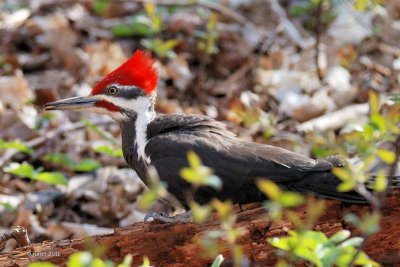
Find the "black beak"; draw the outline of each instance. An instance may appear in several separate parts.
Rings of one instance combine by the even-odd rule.
[[[75,97],[61,100],[53,102],[48,103],[44,105],[44,109],[47,110],[82,110],[90,108],[95,106],[96,102],[100,101],[92,96],[86,96],[84,97]]]

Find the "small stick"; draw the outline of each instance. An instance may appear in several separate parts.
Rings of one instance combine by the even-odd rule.
[[[0,251],[4,249],[6,243],[9,239],[13,239],[17,241],[18,247],[22,247],[30,245],[30,241],[28,236],[28,232],[24,227],[20,226],[16,226],[10,231],[1,235],[0,236]]]

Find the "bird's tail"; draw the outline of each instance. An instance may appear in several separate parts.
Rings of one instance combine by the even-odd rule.
[[[365,198],[355,191],[341,192],[338,191],[337,188],[342,181],[338,178],[331,172],[313,172],[308,174],[304,177],[298,182],[290,185],[287,189],[297,191],[304,194],[312,194],[322,198],[337,199],[345,202],[354,203],[366,203],[368,202]],[[396,188],[400,188],[400,176],[388,176],[389,183],[390,189]],[[375,183],[376,176],[372,175],[370,180],[367,183],[367,188]]]

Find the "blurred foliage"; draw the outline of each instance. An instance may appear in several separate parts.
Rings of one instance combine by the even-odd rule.
[[[141,194],[138,200],[137,205],[140,209],[144,210],[148,210],[154,203],[158,198],[167,198],[168,194],[165,183],[160,181],[157,171],[154,167],[153,168],[152,166],[148,168],[147,173],[147,177],[148,181],[146,181],[147,187],[149,188],[145,192]]]
[[[310,0],[308,1],[302,1],[296,4],[289,9],[289,15],[295,17],[299,17],[303,19],[305,27],[309,29],[315,29],[316,26],[321,27],[325,27],[331,23],[334,19],[336,15],[334,11],[333,7],[336,1],[334,0]]]
[[[31,155],[33,154],[33,152],[32,148],[29,147],[24,144],[18,140],[10,141],[4,141],[4,140],[0,138],[0,149],[14,149],[20,152],[22,152]]]
[[[44,155],[43,159],[54,164],[65,167],[71,170],[71,171],[80,172],[90,172],[95,170],[102,166],[101,165],[97,160],[96,160],[88,158],[85,158],[77,162],[73,162],[73,161],[68,155],[60,153],[49,153],[45,155]]]
[[[243,230],[239,228],[235,228],[236,216],[233,212],[233,207],[232,202],[228,201],[223,202],[216,199],[214,199],[211,204],[212,207],[216,212],[221,223],[220,229],[216,230],[211,230],[206,232],[201,236],[197,238],[197,243],[201,245],[204,254],[209,257],[216,257],[220,253],[228,249],[229,249],[233,258],[233,266],[242,266],[242,263],[245,258],[242,249],[240,245],[236,244],[237,238],[241,236],[243,232]]]
[[[141,44],[147,49],[154,52],[158,57],[165,58],[175,58],[176,54],[173,50],[173,48],[180,44],[180,40],[176,39],[172,39],[164,41],[158,38],[154,38],[152,39],[142,39]]]
[[[313,152],[317,155],[323,157],[334,154],[339,151],[344,154],[351,149],[351,154],[355,154],[362,160],[357,164],[347,164],[343,167],[333,168],[333,173],[343,181],[338,187],[338,191],[346,191],[355,190],[366,198],[373,205],[373,211],[364,215],[360,218],[354,214],[348,214],[345,219],[360,230],[363,237],[348,238],[351,234],[347,231],[341,231],[328,238],[322,232],[307,230],[312,228],[317,219],[324,209],[322,204],[308,203],[308,214],[306,223],[302,221],[297,214],[287,209],[303,204],[302,197],[294,193],[284,192],[272,182],[267,180],[260,180],[256,183],[260,189],[269,199],[264,205],[268,211],[268,217],[274,220],[280,219],[285,215],[294,225],[297,230],[289,231],[289,237],[273,238],[268,240],[272,245],[285,251],[290,256],[282,258],[282,265],[290,259],[294,261],[298,258],[305,260],[317,266],[348,266],[352,265],[379,266],[376,262],[372,261],[361,249],[364,240],[379,231],[379,227],[381,215],[381,199],[377,196],[387,190],[388,181],[386,176],[388,172],[382,167],[372,179],[369,170],[375,160],[381,160],[388,168],[396,161],[396,155],[393,151],[381,148],[375,144],[382,142],[394,142],[400,131],[397,126],[400,122],[399,103],[387,106],[382,110],[378,95],[371,91],[369,95],[370,111],[369,121],[362,128],[358,127],[352,132],[345,134],[344,138],[340,136],[337,140],[333,134],[331,139],[325,139],[318,136],[314,137]],[[322,148],[316,149],[322,144]]]
[[[224,257],[222,255],[218,255],[212,264],[211,267],[219,267],[222,263],[224,261]]]
[[[143,13],[133,16],[131,24],[125,25],[127,24],[122,24],[114,26],[112,30],[114,37],[130,37],[135,36],[146,37],[150,37],[155,35],[161,32],[163,24],[161,13],[157,11],[157,9],[154,4],[148,2],[145,6],[145,13]]]
[[[194,151],[189,151],[187,156],[188,160],[189,166],[181,169],[180,174],[183,179],[197,188],[201,186],[209,186],[215,189],[221,189],[222,185],[222,181],[215,175],[213,175],[212,169],[203,165],[198,155]]]
[[[334,21],[334,20],[337,15],[336,7],[348,1],[349,5],[353,5],[356,10],[361,11],[366,11],[384,3],[384,0],[343,0],[345,1],[337,0],[310,0],[306,1],[296,1],[294,5],[290,8],[288,14],[294,17],[302,18],[304,22],[305,27],[310,29],[314,29],[318,27],[324,28]]]
[[[217,46],[218,34],[218,32],[216,28],[217,24],[217,18],[218,18],[216,13],[212,13],[209,18],[206,28],[206,32],[200,31],[196,31],[196,36],[198,39],[197,45],[200,51],[202,51],[208,55],[216,54],[219,50]]]
[[[106,145],[94,145],[92,148],[95,152],[107,155],[112,157],[121,158],[123,157],[123,152],[121,148],[117,149],[114,148],[110,146]]]
[[[354,151],[361,160],[358,164],[348,164],[343,168],[334,168],[333,173],[342,180],[342,184],[339,185],[338,190],[343,191],[348,191],[362,187],[369,179],[370,175],[369,170],[377,158],[388,166],[395,162],[396,156],[394,152],[375,145],[381,142],[394,142],[396,138],[400,133],[398,126],[400,121],[400,104],[397,103],[388,107],[384,115],[380,111],[380,100],[377,94],[371,91],[369,95],[370,111],[371,109],[369,120],[363,127],[346,135],[341,145],[348,150]],[[376,181],[371,185],[379,192],[385,191],[387,182],[385,176],[389,174],[383,169],[378,173]]]
[[[299,231],[301,232],[289,231],[288,237],[281,237],[269,238],[268,242],[275,247],[288,252],[297,258],[300,258],[319,267],[325,267],[334,266],[343,267],[348,266],[351,264],[353,256],[357,253],[357,247],[361,245],[363,239],[358,237],[350,238],[350,232],[346,230],[343,230],[336,233],[329,238],[321,232],[308,230],[310,231]],[[379,264],[370,259],[364,252],[359,252],[353,264],[365,266],[379,266]]]
[[[381,216],[379,212],[374,212],[371,214],[366,214],[361,218],[357,217],[356,215],[351,213],[346,216],[346,221],[350,223],[359,229],[363,235],[368,236],[374,234],[379,231],[380,227],[379,224]]]
[[[264,138],[268,139],[273,136],[277,133],[276,126],[276,120],[273,114],[270,114],[264,111],[257,107],[248,107],[244,108],[242,105],[237,105],[230,109],[230,113],[234,113],[234,118],[238,118],[238,120],[245,128],[250,129],[255,126],[258,126]]]
[[[41,166],[37,170],[31,165],[25,162],[22,163],[22,164],[14,162],[6,166],[3,170],[8,173],[19,176],[23,178],[27,178],[32,180],[39,181],[54,185],[67,185],[68,181],[62,173],[58,172],[45,172]]]
[[[66,267],[132,267],[132,255],[130,254],[126,255],[121,263],[115,264],[110,260],[104,260],[99,257],[88,251],[84,251],[80,252],[77,252],[70,255],[67,262]],[[26,267],[57,267],[53,264],[48,262],[38,262],[40,261],[31,263]],[[224,261],[224,257],[222,255],[218,255],[212,263],[211,267],[217,267],[221,266],[222,262]],[[148,257],[144,255],[143,259],[143,263],[139,267],[151,267],[150,261]]]
[[[79,252],[74,253],[69,256],[68,261],[66,265],[68,267],[115,267],[113,266],[120,267],[132,267],[132,255],[129,254],[124,257],[122,263],[116,265],[110,260],[104,260],[99,257],[94,256],[91,252],[85,251]],[[36,262],[28,265],[27,267],[56,267],[56,265],[46,262]],[[139,267],[150,267],[149,261],[146,257],[143,264]]]
[[[92,9],[96,14],[100,16],[108,9],[111,4],[111,1],[109,0],[94,0],[92,4]]]
[[[373,8],[378,5],[381,5],[385,3],[385,0],[353,0],[354,7],[358,10],[363,11]]]

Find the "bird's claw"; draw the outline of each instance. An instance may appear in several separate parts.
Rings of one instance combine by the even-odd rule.
[[[153,220],[158,220],[167,223],[179,223],[177,222],[185,223],[190,222],[192,217],[192,212],[190,211],[189,211],[173,216],[171,216],[166,213],[162,212],[152,212],[148,214],[147,213],[145,217],[144,218],[145,223],[147,221],[151,218],[153,218]]]

